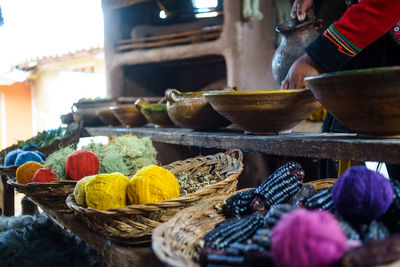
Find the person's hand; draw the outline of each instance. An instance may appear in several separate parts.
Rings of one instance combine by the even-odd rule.
[[[288,72],[285,79],[282,83],[281,89],[302,89],[307,87],[304,78],[309,76],[321,74],[323,71],[319,65],[315,62],[305,53],[293,63]]]
[[[291,16],[292,18],[296,18],[296,16],[299,21],[303,21],[306,17],[306,15],[307,13],[313,15],[314,12],[313,7],[313,0],[295,0],[295,1],[293,4],[291,11]]]

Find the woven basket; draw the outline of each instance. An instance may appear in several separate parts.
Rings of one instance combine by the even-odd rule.
[[[230,196],[236,193],[228,195],[214,197],[196,205],[182,210],[167,222],[161,225],[155,229],[152,235],[152,247],[155,254],[161,261],[169,266],[190,267],[200,267],[200,265],[194,260],[198,252],[198,245],[201,239],[219,223],[227,219],[216,207],[222,207]],[[336,179],[322,179],[313,181],[306,183],[313,185],[316,191],[326,188],[331,187]],[[249,188],[241,190],[242,191],[249,190]]]
[[[72,144],[77,144],[79,140],[83,126],[82,122],[76,129],[74,132],[66,136],[62,139],[58,140],[47,146],[42,147],[38,147],[37,150],[38,150],[47,156],[61,148],[65,147]],[[0,152],[0,163],[1,161],[0,169],[0,173],[1,175],[5,175],[9,177],[14,177],[16,176],[16,172],[17,168],[21,165],[8,166],[6,167],[3,165],[6,154],[11,151],[17,149],[17,146],[13,146],[9,147],[1,151]]]
[[[8,179],[7,183],[15,188],[19,192],[24,194],[41,207],[48,208],[60,213],[65,213],[74,212],[66,205],[65,200],[69,194],[73,193],[77,181],[66,180],[48,183],[37,183],[19,184],[16,180],[16,178]]]
[[[194,174],[199,172],[212,174],[217,171],[224,179],[216,183],[204,187],[192,193],[177,198],[155,203],[138,205],[130,205],[124,208],[117,209],[99,210],[88,208],[84,208],[78,205],[75,200],[73,194],[69,195],[66,201],[68,206],[78,212],[89,226],[95,231],[114,241],[127,244],[139,244],[151,242],[151,235],[154,229],[162,223],[167,221],[179,211],[209,198],[222,194],[226,195],[235,190],[237,185],[237,179],[243,169],[242,156],[242,152],[238,150],[232,150],[225,153],[219,153],[214,155],[202,156],[172,163],[163,167],[167,169],[176,176],[183,172]]]
[[[323,178],[325,179],[321,179],[308,182],[305,184],[309,184],[313,186],[316,191],[332,187],[336,181],[338,179],[334,178]]]

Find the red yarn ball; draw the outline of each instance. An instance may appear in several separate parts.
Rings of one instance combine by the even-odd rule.
[[[78,181],[84,177],[98,174],[99,170],[99,161],[97,156],[92,152],[85,150],[78,150],[67,157],[65,164],[65,177],[73,179]]]
[[[51,168],[39,168],[34,174],[32,180],[32,182],[47,183],[57,181],[57,174],[54,172],[53,172]]]
[[[285,214],[272,230],[272,257],[277,267],[327,267],[339,261],[347,249],[347,241],[345,236],[337,221],[333,215],[326,211],[319,210],[313,211],[302,209],[297,209],[295,211]]]

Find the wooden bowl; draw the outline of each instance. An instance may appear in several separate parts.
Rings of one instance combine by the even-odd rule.
[[[173,126],[174,124],[169,117],[167,111],[167,105],[164,103],[157,103],[151,104],[147,103],[144,99],[139,98],[135,103],[136,106],[142,114],[147,120],[149,122],[159,127]]]
[[[240,127],[249,132],[259,134],[274,134],[286,131],[290,129],[305,119],[320,107],[320,105],[313,95],[311,91],[307,89],[294,89],[290,90],[271,90],[259,91],[215,92],[208,92],[203,95],[215,110]]]
[[[108,107],[107,108],[101,109],[96,111],[96,113],[97,117],[107,125],[110,126],[117,126],[121,125],[120,121],[117,119],[113,111]]]
[[[308,77],[305,80],[314,95],[327,110],[330,113],[345,126],[352,131],[369,135],[386,136],[400,135],[400,66],[395,67],[388,67],[330,73]]]
[[[167,101],[167,111],[170,118],[176,125],[185,128],[189,128],[201,130],[206,130],[215,129],[226,126],[230,124],[228,120],[216,112],[213,108],[207,101],[203,94],[206,92],[188,92],[182,93],[175,89],[168,89],[165,93]]]
[[[114,114],[119,121],[123,126],[132,127],[136,127],[144,125],[146,122],[146,120],[134,104],[125,104],[127,105],[122,105],[110,107],[110,109]]]
[[[97,110],[107,108],[111,106],[116,104],[116,99],[100,99],[102,100],[84,101],[73,103],[71,108],[73,115],[74,121],[78,123],[83,120],[83,126],[104,126],[103,120],[100,120],[96,113]]]

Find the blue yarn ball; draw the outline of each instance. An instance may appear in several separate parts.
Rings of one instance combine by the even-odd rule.
[[[37,148],[38,146],[35,144],[28,144],[30,145],[26,145],[22,147],[22,150],[27,151],[29,151],[33,149],[33,148]]]
[[[15,162],[18,155],[22,152],[24,151],[18,149],[17,150],[13,150],[8,153],[5,158],[4,162],[4,166],[11,166],[15,165]]]
[[[46,159],[46,155],[43,153],[37,150],[35,150],[31,152],[34,152],[40,156],[43,161],[47,160]]]
[[[363,166],[354,166],[345,171],[338,179],[333,187],[332,194],[332,198],[335,206],[338,213],[351,222],[356,223],[362,223],[369,222],[378,218],[386,212],[393,201],[394,195],[393,189],[390,184],[389,180],[379,173],[371,170]]]
[[[36,153],[32,151],[24,151],[18,155],[15,161],[15,165],[21,165],[29,161],[33,161],[42,163],[43,161],[41,157]]]

